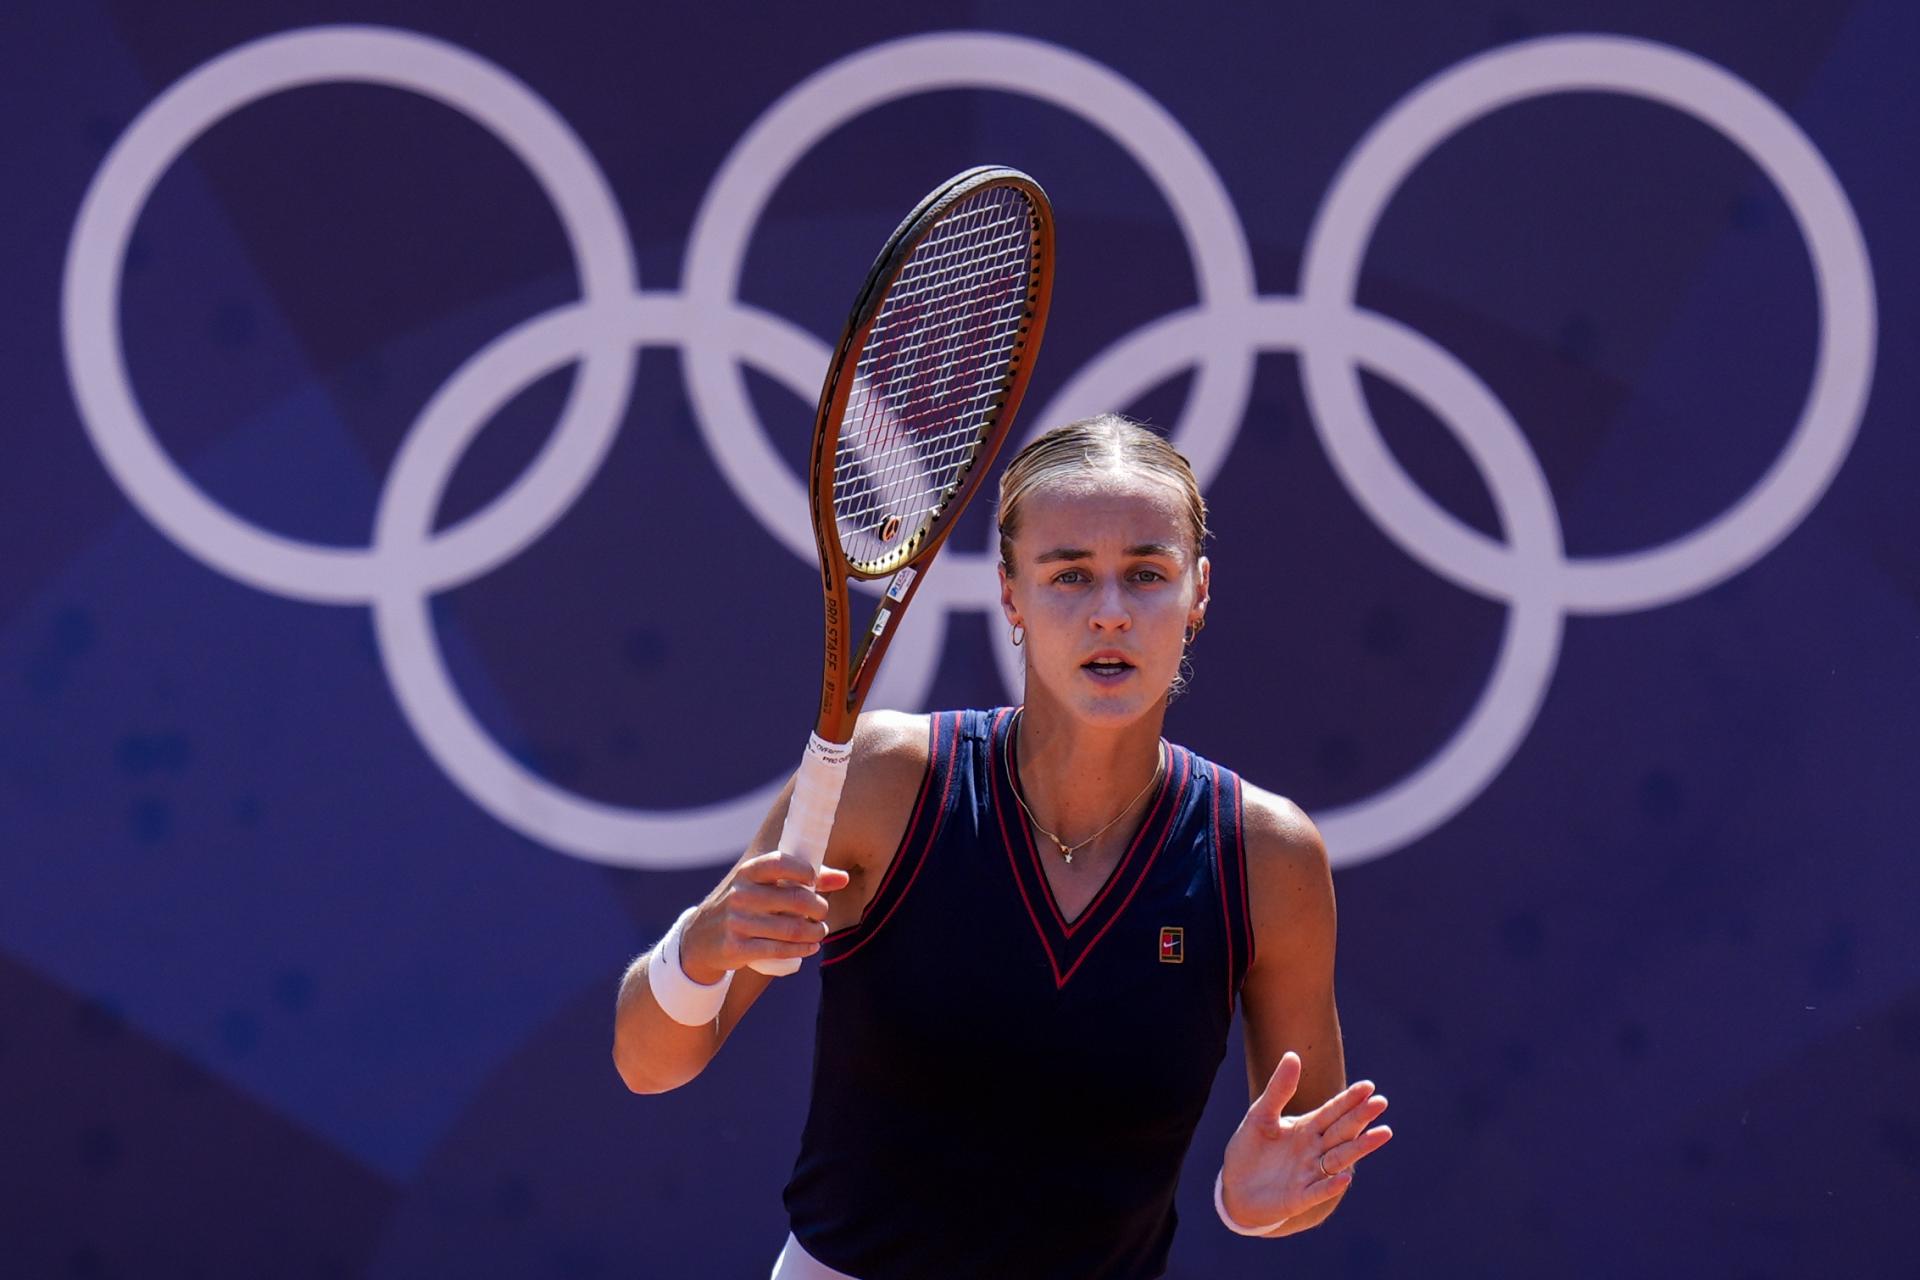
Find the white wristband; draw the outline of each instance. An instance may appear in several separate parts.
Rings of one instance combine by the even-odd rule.
[[[1270,1236],[1286,1224],[1291,1218],[1285,1218],[1264,1227],[1247,1227],[1234,1220],[1228,1212],[1224,1204],[1223,1193],[1223,1170],[1216,1173],[1213,1195],[1214,1205],[1219,1218],[1228,1229],[1242,1236],[1259,1237]]]
[[[731,970],[719,981],[710,985],[696,982],[685,973],[680,960],[680,944],[684,929],[697,910],[697,906],[686,909],[649,955],[647,967],[649,986],[660,1008],[674,1021],[690,1027],[708,1026],[718,1017],[733,976]]]

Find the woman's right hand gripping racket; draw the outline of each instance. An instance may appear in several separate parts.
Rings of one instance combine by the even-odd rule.
[[[933,191],[892,235],[873,267],[851,315],[822,388],[812,452],[810,498],[825,592],[825,666],[818,718],[795,782],[778,847],[822,864],[845,776],[855,722],[882,656],[930,563],[988,471],[1013,422],[1042,340],[1054,274],[1051,206],[1034,180],[1015,170],[983,166],[958,175]],[[849,613],[849,580],[891,579],[870,622],[854,633]],[[755,971],[779,976],[798,970],[797,958],[752,961]]]

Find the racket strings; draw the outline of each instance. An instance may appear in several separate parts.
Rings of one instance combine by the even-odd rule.
[[[1028,227],[988,216],[1004,210],[981,208],[951,218],[905,266],[876,327],[905,330],[899,339],[877,345],[873,371],[887,373],[884,389],[893,394],[895,410],[913,418],[911,399],[903,406],[897,393],[902,386],[937,395],[941,389],[918,366],[936,360],[950,371],[949,382],[969,372],[957,349],[970,336],[982,346],[994,338],[996,321],[1013,320],[1025,313],[1025,291],[1009,289],[1030,259]],[[914,356],[902,360],[899,348],[909,346],[916,332],[922,339]],[[923,298],[945,299],[945,305],[929,307]],[[988,241],[997,232],[997,244]]]
[[[956,479],[973,451],[973,439],[957,439],[943,449],[934,449],[920,455],[921,474],[938,474],[949,468]],[[929,488],[911,494],[904,491],[896,491],[891,496],[911,504],[909,508],[891,507],[888,514],[898,514],[903,521],[909,510],[919,510],[913,503],[924,505],[925,498],[940,497]],[[836,469],[832,484],[847,484],[850,475],[852,484],[876,491],[884,486],[857,472],[840,472]],[[899,542],[899,532],[889,540],[889,549]],[[912,532],[911,525],[906,532]]]
[[[984,209],[948,218],[906,264],[872,330],[856,383],[863,395],[847,421],[867,428],[867,450],[889,446],[904,427],[919,426],[926,406],[979,366],[966,357],[983,354],[1003,325],[1017,326],[1025,311],[1024,291],[1011,290],[1030,257],[1028,229],[1019,222],[990,219]],[[875,391],[885,393],[887,415],[876,414]],[[988,248],[984,238],[997,232],[1000,243]],[[927,297],[943,300],[944,305],[927,306]],[[929,365],[943,370],[938,376],[929,376]],[[976,351],[965,350],[969,336]]]
[[[944,309],[945,313],[931,313],[921,318],[922,332],[930,328],[936,333],[942,328],[972,322],[976,328],[983,323],[997,323],[1007,319],[1016,322],[1025,314],[1026,302],[1024,297],[999,305],[975,302],[972,306],[955,306]],[[920,366],[931,360],[940,360],[949,372],[939,376],[945,382],[963,375],[964,370],[953,369],[949,350],[938,347],[935,339],[930,337],[918,344],[918,350],[908,356],[889,360],[884,367],[891,384],[903,383],[917,387],[925,380],[920,373]]]
[[[869,473],[871,464],[872,442],[863,442],[849,453],[838,458],[835,464],[835,480],[852,475]],[[970,413],[983,402],[989,407],[999,398],[1000,390],[996,384],[974,391],[960,406],[959,412]],[[954,405],[953,397],[941,394],[937,388],[916,397],[901,407],[908,417],[935,399],[949,406]],[[921,462],[928,460],[930,450],[923,446],[919,451]],[[889,421],[897,425],[900,415],[889,415]],[[942,384],[960,379],[955,378],[941,380]]]
[[[964,477],[1003,397],[1014,350],[1030,309],[1034,216],[1025,194],[1013,188],[995,187],[961,201],[928,233],[895,276],[854,370],[834,472],[834,510],[846,558],[855,565],[885,559],[926,529]]]
[[[939,509],[942,498],[953,488],[978,444],[978,424],[1002,397],[998,387],[989,387],[961,401],[932,393],[890,406],[881,396],[867,403],[869,429],[848,441],[845,461],[837,468],[836,483],[842,486],[839,514],[849,526],[848,533],[863,529],[876,533],[882,546],[870,548],[878,553],[893,548],[904,529],[917,529]],[[921,408],[937,406],[958,417],[961,426],[936,436],[915,435],[911,420]]]
[[[924,333],[927,326],[963,320],[977,313],[980,306],[975,299],[954,301],[943,307],[928,310],[912,318],[911,331]],[[897,341],[892,334],[876,326],[869,338],[869,342],[892,343]],[[1023,311],[1026,300],[1022,297],[1003,304],[1007,310]],[[897,323],[889,327],[897,330],[904,327]]]
[[[913,392],[922,400],[940,396],[948,386],[972,372],[967,362],[954,358],[964,330],[970,329],[980,347],[990,343],[997,323],[1023,319],[1028,301],[1023,291],[996,305],[995,290],[1013,277],[1004,269],[1016,263],[1024,269],[1029,247],[1023,240],[1013,251],[981,256],[971,269],[973,288],[955,288],[944,273],[917,288],[896,289],[868,338],[872,359],[861,362],[865,380],[857,385],[870,397],[876,384],[891,397],[896,419],[915,420],[922,405],[914,403]],[[937,361],[947,373],[929,378],[921,367]],[[918,300],[920,295],[946,299],[944,305],[928,308]],[[904,403],[898,389],[904,386],[911,389]],[[855,418],[850,404],[849,419]]]

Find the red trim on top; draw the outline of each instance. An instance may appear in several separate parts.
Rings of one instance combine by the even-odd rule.
[[[1079,956],[1063,976],[1058,979],[1057,986],[1063,986],[1114,924],[1122,917],[1133,896],[1145,881],[1152,866],[1167,843],[1175,824],[1169,820],[1151,854],[1136,877],[1125,898],[1109,917],[1107,921],[1081,951]],[[1181,778],[1176,797],[1183,799],[1188,779],[1188,753],[1181,751],[1179,761]]]
[[[990,784],[989,796],[995,800],[992,806],[1003,836],[1003,847],[1008,858],[1011,875],[1046,955],[1058,989],[1064,982],[1050,941],[1033,906],[1020,871],[1010,834],[1006,826],[1006,805],[997,801]],[[990,758],[995,755],[994,740],[1001,720],[1008,713],[1004,711],[994,721],[989,733],[988,748],[990,757],[988,775],[990,780],[997,775],[997,767]]]
[[[1054,918],[1068,939],[1094,915],[1122,877],[1147,833],[1151,830],[1167,792],[1173,771],[1170,767],[1162,778],[1154,799],[1149,807],[1148,816],[1136,833],[1122,858],[1111,871],[1093,900],[1069,923],[1061,913],[1032,834],[1030,821],[1020,824],[1030,861]],[[1017,779],[1009,772],[1006,781],[1009,788],[1018,796]],[[1172,747],[1160,739],[1160,748],[1171,755]],[[1018,765],[1003,752],[1000,760]],[[995,774],[1001,771],[996,763]],[[1015,745],[1008,743],[1008,751]]]
[[[939,830],[941,818],[944,814],[954,772],[953,757],[958,753],[959,713],[955,713],[954,747],[947,757],[940,805],[930,820],[923,838],[918,841],[919,850],[912,858],[913,868],[904,887],[869,930],[867,916],[840,933],[823,940],[822,967],[834,964],[854,954],[877,934],[908,894]],[[931,734],[929,767],[902,843],[868,907],[881,902],[905,854],[915,842],[913,838],[924,804],[941,769],[940,740],[940,715],[930,715]],[[825,943],[852,939],[863,933],[851,945],[831,956],[824,955]]]
[[[1230,1021],[1235,1009],[1235,932],[1229,900],[1231,878],[1226,849],[1221,840],[1220,814],[1221,784],[1219,765],[1213,764],[1212,828],[1215,856],[1218,875],[1217,881],[1223,920],[1223,929],[1227,950],[1226,983],[1226,1008]]]
[[[928,764],[918,791],[914,808],[900,841],[879,885],[869,901],[868,910],[882,898],[914,840],[925,801],[937,778],[940,761],[939,750],[939,715],[929,715],[930,732]],[[863,918],[828,936],[823,942],[840,940],[857,932],[867,921],[864,914]]]
[[[1242,915],[1245,921],[1247,953],[1247,968],[1251,969],[1256,957],[1256,934],[1247,885],[1247,851],[1242,828],[1242,811],[1241,780],[1238,774],[1233,774],[1233,804],[1235,839],[1239,865],[1239,884]]]

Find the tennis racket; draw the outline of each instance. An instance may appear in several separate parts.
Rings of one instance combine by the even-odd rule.
[[[810,501],[825,595],[825,662],[818,716],[799,770],[778,846],[821,866],[842,791],[856,719],[889,643],[936,553],[987,473],[1013,422],[1043,336],[1054,269],[1052,216],[1046,195],[1028,175],[1002,167],[979,167],[954,177],[929,194],[890,237],[859,294],[822,388],[811,455]],[[889,580],[870,622],[856,632],[851,624],[849,582]],[[752,961],[760,973],[780,975],[798,970],[797,958]]]

